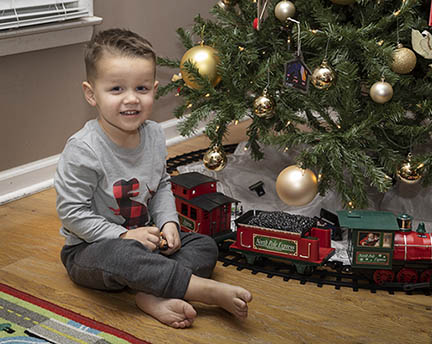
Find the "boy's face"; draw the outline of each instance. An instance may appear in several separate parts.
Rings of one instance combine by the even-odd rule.
[[[139,126],[150,117],[158,84],[155,79],[154,64],[153,60],[136,57],[129,57],[105,53],[97,64],[97,71],[95,80],[83,83],[83,88],[86,99],[90,105],[94,106],[98,109],[99,115],[99,121],[102,127],[109,137],[118,143],[128,139],[129,137],[137,134]]]

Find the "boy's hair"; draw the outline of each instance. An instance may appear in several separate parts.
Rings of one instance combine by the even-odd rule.
[[[85,54],[85,62],[87,77],[88,80],[94,80],[96,77],[97,68],[96,67],[97,63],[105,52],[110,54],[131,57],[140,57],[152,60],[156,69],[156,55],[150,42],[134,32],[124,29],[115,28],[98,32],[91,40],[86,47]]]

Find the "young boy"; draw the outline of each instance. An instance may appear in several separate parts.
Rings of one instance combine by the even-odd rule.
[[[155,78],[156,58],[149,42],[131,31],[118,29],[111,29],[98,33],[88,45],[85,56],[87,79],[83,84],[84,96],[88,103],[99,111],[97,119],[88,121],[85,126],[68,140],[59,161],[55,179],[55,186],[57,193],[57,210],[62,223],[61,234],[67,239],[60,256],[71,279],[76,283],[87,287],[105,290],[119,290],[127,287],[136,291],[136,302],[138,307],[161,322],[175,328],[191,327],[197,313],[189,301],[195,301],[220,306],[242,320],[247,317],[248,305],[252,298],[251,294],[245,289],[209,279],[217,259],[217,247],[212,238],[194,233],[180,233],[169,177],[165,169],[166,153],[164,136],[161,127],[155,122],[149,120],[158,83]],[[160,248],[161,241],[166,241],[167,249]]]

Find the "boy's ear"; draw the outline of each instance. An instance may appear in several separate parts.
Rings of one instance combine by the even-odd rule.
[[[157,80],[155,80],[154,85],[154,92],[156,93],[158,89],[159,83],[159,81]]]
[[[85,81],[82,84],[82,86],[85,98],[90,105],[92,106],[96,106],[95,94],[94,93],[92,85],[89,82]]]

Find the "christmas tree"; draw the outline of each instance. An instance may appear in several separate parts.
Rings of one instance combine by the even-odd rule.
[[[247,132],[248,138],[247,146],[255,160],[263,158],[261,144],[277,145],[287,155],[293,147],[303,147],[296,159],[299,167],[312,170],[319,176],[318,189],[322,195],[330,188],[340,194],[345,206],[366,207],[368,203],[367,190],[371,187],[383,193],[389,190],[397,182],[430,185],[432,178],[430,141],[432,130],[432,70],[431,1],[422,0],[267,0],[220,0],[211,10],[212,18],[206,21],[198,14],[190,31],[179,28],[177,32],[185,48],[185,55],[181,61],[168,58],[158,58],[159,65],[180,69],[181,73],[173,77],[172,82],[159,89],[159,96],[175,91],[184,101],[175,111],[175,117],[183,119],[179,128],[182,135],[187,136],[194,132],[200,122],[207,121],[205,133],[212,143],[210,149],[220,149],[230,124],[249,116],[252,120]]]

